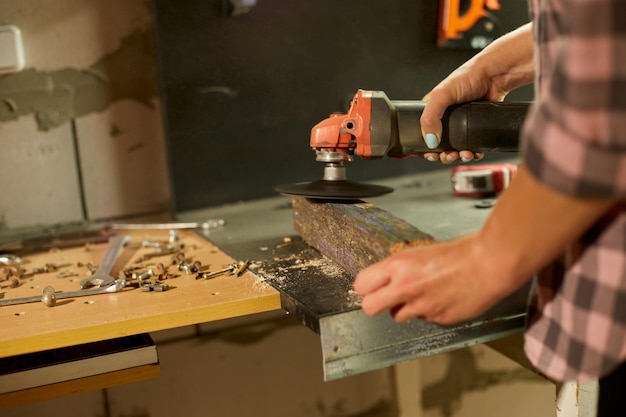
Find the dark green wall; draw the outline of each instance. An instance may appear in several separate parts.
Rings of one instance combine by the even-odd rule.
[[[320,179],[323,167],[308,146],[310,128],[332,112],[345,111],[349,100],[359,88],[385,91],[392,100],[419,99],[442,78],[472,55],[475,51],[436,48],[438,2],[414,0],[262,0],[246,14],[226,16],[222,0],[155,0],[157,36],[171,170],[176,206],[179,211],[274,195],[272,185]],[[376,161],[355,161],[349,165],[348,174],[351,180],[365,180],[406,174],[442,167],[419,159],[396,160],[387,159]],[[502,2],[504,9],[499,12],[499,27],[502,32],[511,29],[529,20],[525,2]],[[528,89],[512,98],[530,100]]]

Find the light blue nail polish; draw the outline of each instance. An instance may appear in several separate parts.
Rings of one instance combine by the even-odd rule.
[[[436,135],[432,133],[428,133],[426,136],[425,140],[426,144],[429,149],[433,149],[437,148],[438,144],[438,140]]]

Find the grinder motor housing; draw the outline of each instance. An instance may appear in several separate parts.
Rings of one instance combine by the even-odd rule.
[[[336,162],[348,160],[354,155],[364,158],[381,158],[385,156],[400,158],[416,155],[427,152],[439,152],[449,150],[467,150],[475,152],[513,152],[518,150],[519,134],[528,110],[530,102],[501,102],[477,101],[449,106],[442,119],[443,129],[440,144],[436,149],[431,149],[426,146],[421,131],[419,120],[425,106],[426,101],[391,101],[383,91],[359,90],[353,98],[347,114],[333,114],[327,119],[314,126],[311,132],[310,145],[317,153],[317,160],[328,162]]]

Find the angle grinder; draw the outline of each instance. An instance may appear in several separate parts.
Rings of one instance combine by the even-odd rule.
[[[347,114],[333,114],[313,127],[310,138],[310,146],[316,153],[316,160],[326,163],[322,180],[275,186],[275,190],[280,193],[317,199],[354,200],[382,195],[393,191],[391,187],[353,182],[347,179],[345,162],[352,161],[355,155],[365,159],[379,159],[384,157],[401,158],[418,155],[428,152],[458,151],[467,150],[475,152],[518,152],[519,134],[528,110],[530,102],[502,102],[476,101],[449,106],[442,118],[443,131],[439,146],[435,149],[428,149],[422,136],[419,121],[426,101],[391,101],[383,91],[359,90],[354,97]]]

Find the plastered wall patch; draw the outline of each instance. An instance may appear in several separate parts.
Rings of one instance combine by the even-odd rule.
[[[19,73],[0,76],[0,122],[15,120],[24,115],[33,114],[39,130],[46,131],[62,125],[83,115],[104,111],[111,103],[128,98],[152,109],[152,100],[158,97],[156,63],[152,31],[136,31],[122,39],[118,49],[104,56],[88,68],[66,68],[53,71],[45,71],[29,68]]]
[[[19,72],[24,68],[25,64],[21,32],[19,28],[15,26],[10,25],[8,26],[0,26],[0,74],[5,74]]]

